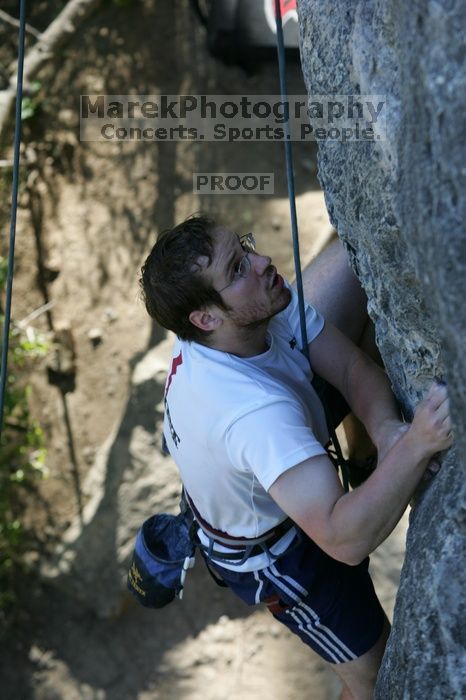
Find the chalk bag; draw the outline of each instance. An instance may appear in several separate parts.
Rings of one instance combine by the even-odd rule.
[[[146,607],[161,608],[174,600],[175,596],[181,599],[187,571],[194,566],[195,558],[195,547],[191,535],[191,525],[189,514],[181,513],[174,515],[164,513],[154,515],[144,522],[137,535],[132,560],[127,579],[127,587],[140,603]]]

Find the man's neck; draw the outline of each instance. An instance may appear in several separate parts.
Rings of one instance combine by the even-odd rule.
[[[267,336],[268,321],[264,321],[260,325],[243,327],[223,328],[219,331],[215,332],[209,339],[208,346],[214,349],[241,357],[252,357],[263,353],[268,349]]]

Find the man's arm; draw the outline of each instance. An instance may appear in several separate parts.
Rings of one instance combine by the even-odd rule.
[[[437,452],[448,448],[452,443],[448,401],[445,386],[433,385],[416,411],[413,421],[409,428],[388,452],[375,471],[363,484],[353,491],[344,493],[335,469],[326,456],[313,457],[283,473],[270,487],[269,493],[281,508],[325,551],[334,558],[352,565],[359,563],[389,535],[401,517],[431,457]]]
[[[383,457],[395,441],[400,438],[406,428],[403,424],[386,373],[349,339],[330,323],[326,322],[322,332],[308,345],[312,369],[338,389],[344,396],[355,415],[359,418],[366,428],[379,453],[379,459]]]

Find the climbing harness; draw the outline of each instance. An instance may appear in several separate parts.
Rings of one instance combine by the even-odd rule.
[[[201,516],[188,494],[183,490],[180,505],[180,512],[176,515],[164,513],[154,515],[145,521],[137,534],[131,562],[127,577],[127,588],[144,607],[161,608],[173,601],[175,597],[182,599],[185,581],[188,570],[194,566],[196,547],[205,554],[208,571],[216,583],[222,587],[226,585],[207,564],[209,560],[220,563],[227,561],[231,565],[241,566],[248,558],[264,553],[268,554],[270,564],[279,556],[272,553],[270,549],[289,532],[294,530],[293,541],[287,549],[287,554],[300,544],[302,540],[301,532],[289,518],[257,538],[246,538],[234,537],[211,527]],[[209,545],[204,545],[197,534],[199,526],[209,540]],[[219,551],[216,545],[220,545],[236,551]]]
[[[280,523],[256,538],[237,537],[212,527],[200,514],[186,490],[184,488],[183,495],[186,507],[192,512],[193,518],[209,541],[209,545],[204,545],[194,531],[196,545],[206,554],[208,558],[218,562],[226,561],[230,564],[240,566],[251,557],[265,553],[268,557],[269,561],[273,562],[279,555],[274,554],[270,549],[276,544],[288,533],[293,530],[293,543],[287,551],[295,548],[301,541],[300,531],[292,520],[287,517]],[[222,546],[234,551],[220,551],[216,545]]]
[[[7,275],[5,297],[5,310],[3,324],[2,351],[0,378],[0,438],[2,432],[6,385],[9,342],[9,333],[11,318],[11,307],[14,261],[19,176],[20,147],[21,139],[21,110],[23,90],[23,78],[26,5],[26,0],[20,0],[19,39],[15,117],[14,151],[13,166],[12,196]]]

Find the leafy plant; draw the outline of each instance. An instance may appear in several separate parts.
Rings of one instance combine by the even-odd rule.
[[[39,107],[40,103],[38,96],[39,91],[41,87],[41,81],[33,81],[29,86],[29,94],[25,95],[22,99],[21,106],[21,120],[25,120],[29,119],[35,115]]]
[[[39,425],[31,419],[29,405],[30,388],[24,380],[24,375],[38,357],[43,357],[49,347],[42,337],[31,330],[26,334],[18,328],[13,328],[10,332],[10,340],[8,358],[8,372],[5,395],[3,426],[0,442],[0,610],[4,609],[14,601],[15,578],[24,572],[24,553],[28,543],[28,535],[21,523],[25,491],[31,483],[45,474],[45,461],[46,453],[43,433]],[[5,260],[0,257],[0,283],[5,284]]]

